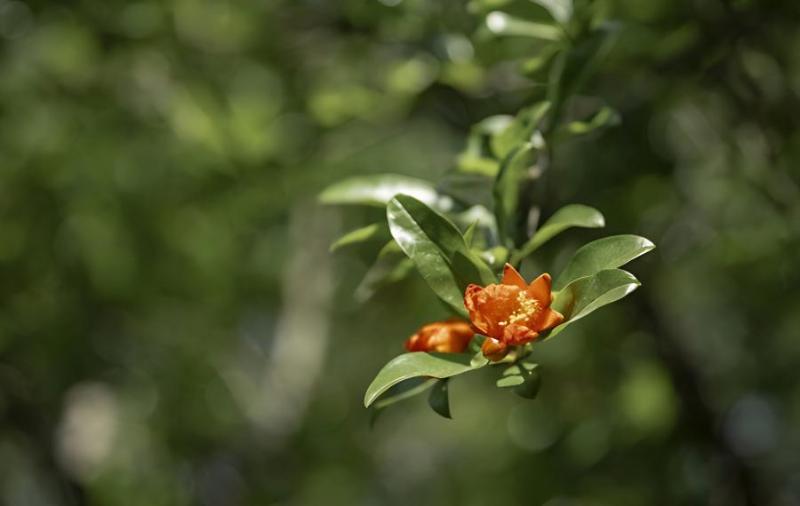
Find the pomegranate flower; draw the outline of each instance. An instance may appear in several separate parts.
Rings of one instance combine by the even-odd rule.
[[[559,325],[564,319],[563,315],[549,307],[552,301],[550,274],[544,273],[528,284],[513,266],[506,264],[501,284],[491,284],[485,287],[473,284],[466,288],[464,302],[473,325],[479,332],[487,337],[482,346],[482,352],[489,360],[496,361],[501,360],[509,352],[509,346],[523,345],[536,339],[539,333]]]
[[[436,322],[425,325],[422,327],[406,341],[405,346],[408,351],[428,351],[450,353],[462,353],[468,346],[470,341],[475,333],[470,324],[464,321],[456,319],[452,319],[444,321]]]

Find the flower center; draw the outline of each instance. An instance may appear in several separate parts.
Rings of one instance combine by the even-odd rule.
[[[526,291],[521,290],[518,293],[516,298],[518,305],[508,318],[509,319],[498,322],[500,326],[504,327],[508,325],[515,324],[522,322],[526,322],[532,318],[540,309],[540,303],[536,299],[529,297]]]

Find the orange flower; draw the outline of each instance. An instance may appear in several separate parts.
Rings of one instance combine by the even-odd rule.
[[[528,343],[537,338],[540,332],[550,329],[560,324],[564,319],[563,315],[550,308],[552,299],[550,274],[543,273],[528,285],[513,265],[506,264],[501,284],[491,284],[485,287],[472,284],[466,288],[464,302],[473,325],[479,332],[487,337],[482,346],[483,354],[492,361],[498,361],[508,353],[508,347]]]
[[[413,335],[406,340],[405,346],[408,351],[430,351],[450,353],[459,353],[465,350],[475,333],[469,323],[456,319],[449,319],[449,320],[431,323],[423,326]]]

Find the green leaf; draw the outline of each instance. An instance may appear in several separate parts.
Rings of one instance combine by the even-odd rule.
[[[458,167],[461,172],[468,173],[477,174],[490,177],[495,177],[499,170],[500,164],[497,160],[487,157],[476,156],[464,153],[458,157]]]
[[[417,377],[399,383],[391,387],[372,404],[372,407],[376,409],[383,409],[396,403],[415,396],[426,391],[435,385],[438,380],[433,378]]]
[[[547,65],[551,62],[561,49],[561,46],[557,44],[551,44],[544,47],[535,55],[525,60],[521,64],[521,71],[525,74],[529,76],[535,75],[546,68]]]
[[[563,32],[557,27],[550,24],[529,21],[521,19],[500,11],[493,11],[488,14],[486,18],[486,26],[492,34],[507,36],[520,36],[552,41],[556,41],[561,39]]]
[[[379,253],[375,261],[368,271],[355,291],[355,299],[360,302],[364,302],[373,296],[380,287],[390,283],[396,282],[404,278],[413,270],[414,264],[402,251],[393,240],[385,245]]]
[[[405,176],[390,174],[379,174],[381,175],[360,176],[343,180],[328,187],[319,195],[319,202],[326,204],[356,204],[377,206],[384,207],[395,195],[400,194],[410,195],[430,205],[437,204],[439,196],[431,183],[418,179]]]
[[[396,403],[411,398],[424,392],[431,388],[438,380],[431,378],[417,377],[401,382],[391,387],[383,394],[369,407],[370,413],[370,426],[372,427],[383,410]]]
[[[548,219],[516,254],[512,256],[512,263],[515,264],[532,253],[542,245],[558,234],[567,229],[572,227],[595,228],[603,227],[605,224],[604,216],[597,210],[588,206],[577,204],[572,204],[563,207],[557,211]]]
[[[516,226],[516,220],[520,197],[521,188],[526,179],[532,179],[537,176],[533,169],[537,151],[529,142],[513,151],[504,161],[493,188],[493,192],[495,203],[495,215],[498,227],[498,231],[504,243],[509,245],[513,244]]]
[[[472,355],[466,354],[442,353],[413,352],[403,354],[396,357],[384,366],[374,379],[367,389],[364,399],[364,407],[369,407],[380,395],[391,387],[407,379],[424,376],[442,379],[454,376],[477,369],[484,366],[471,364]]]
[[[603,23],[584,36],[573,46],[568,51],[560,53],[557,59],[556,71],[549,85],[559,96],[550,96],[551,100],[561,102],[581,89],[588,77],[594,73],[603,59],[609,54],[616,40],[619,29],[619,25],[612,23]]]
[[[330,252],[334,252],[343,247],[372,240],[384,239],[389,235],[386,225],[376,223],[356,229],[342,236],[333,243],[330,247]]]
[[[430,393],[428,400],[428,404],[436,413],[445,418],[452,419],[450,410],[448,388],[448,379],[443,379],[437,381]]]
[[[471,136],[486,135],[494,135],[500,132],[509,126],[514,121],[514,116],[510,115],[493,115],[485,118],[474,125],[471,129]]]
[[[554,289],[558,290],[575,280],[585,276],[589,276],[606,269],[611,269],[623,266],[632,260],[654,249],[655,245],[646,238],[634,235],[616,235],[594,241],[578,249],[567,265],[557,278],[554,284]]]
[[[495,276],[486,264],[469,249],[456,226],[446,218],[411,196],[400,195],[390,201],[387,207],[387,217],[391,234],[401,249],[413,262],[422,276],[434,292],[460,315],[466,316],[463,300],[464,287],[471,282],[486,284],[496,282]]]
[[[521,110],[507,126],[493,135],[491,141],[492,152],[503,162],[512,151],[527,143],[531,143],[534,133],[540,129],[543,120],[550,109],[550,102],[543,101]],[[539,148],[542,146],[534,146]]]
[[[570,325],[603,306],[610,304],[626,296],[640,286],[640,282],[630,273],[620,269],[610,269],[597,272],[593,275],[576,279],[556,294],[551,307],[565,316],[566,321],[552,330],[547,338],[553,337]]]
[[[473,242],[474,238],[475,231],[480,221],[476,220],[476,221],[472,222],[469,226],[465,231],[463,237],[467,247],[471,247]]]
[[[531,0],[535,3],[546,9],[556,21],[563,25],[567,23],[572,16],[573,10],[573,5],[572,0]]]
[[[513,365],[504,371],[502,377],[496,381],[496,385],[500,388],[514,388],[514,392],[518,395],[524,398],[531,399],[535,398],[539,391],[541,380],[538,370],[538,364],[527,362],[522,362]]]
[[[513,121],[515,117],[508,115],[494,115],[486,118],[472,126],[465,149],[459,154],[458,165],[460,172],[479,174],[494,178],[499,170],[499,163],[488,150],[489,139],[507,128]]]
[[[621,121],[619,113],[608,106],[604,106],[589,119],[585,121],[573,121],[567,124],[565,128],[566,132],[572,135],[584,135],[605,127],[618,125]]]

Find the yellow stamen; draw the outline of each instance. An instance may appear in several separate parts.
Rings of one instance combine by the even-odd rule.
[[[530,298],[525,291],[520,291],[517,296],[517,300],[519,305],[515,311],[510,315],[508,320],[498,322],[498,325],[504,327],[510,324],[514,324],[527,321],[533,317],[541,308],[540,304],[536,299]]]

